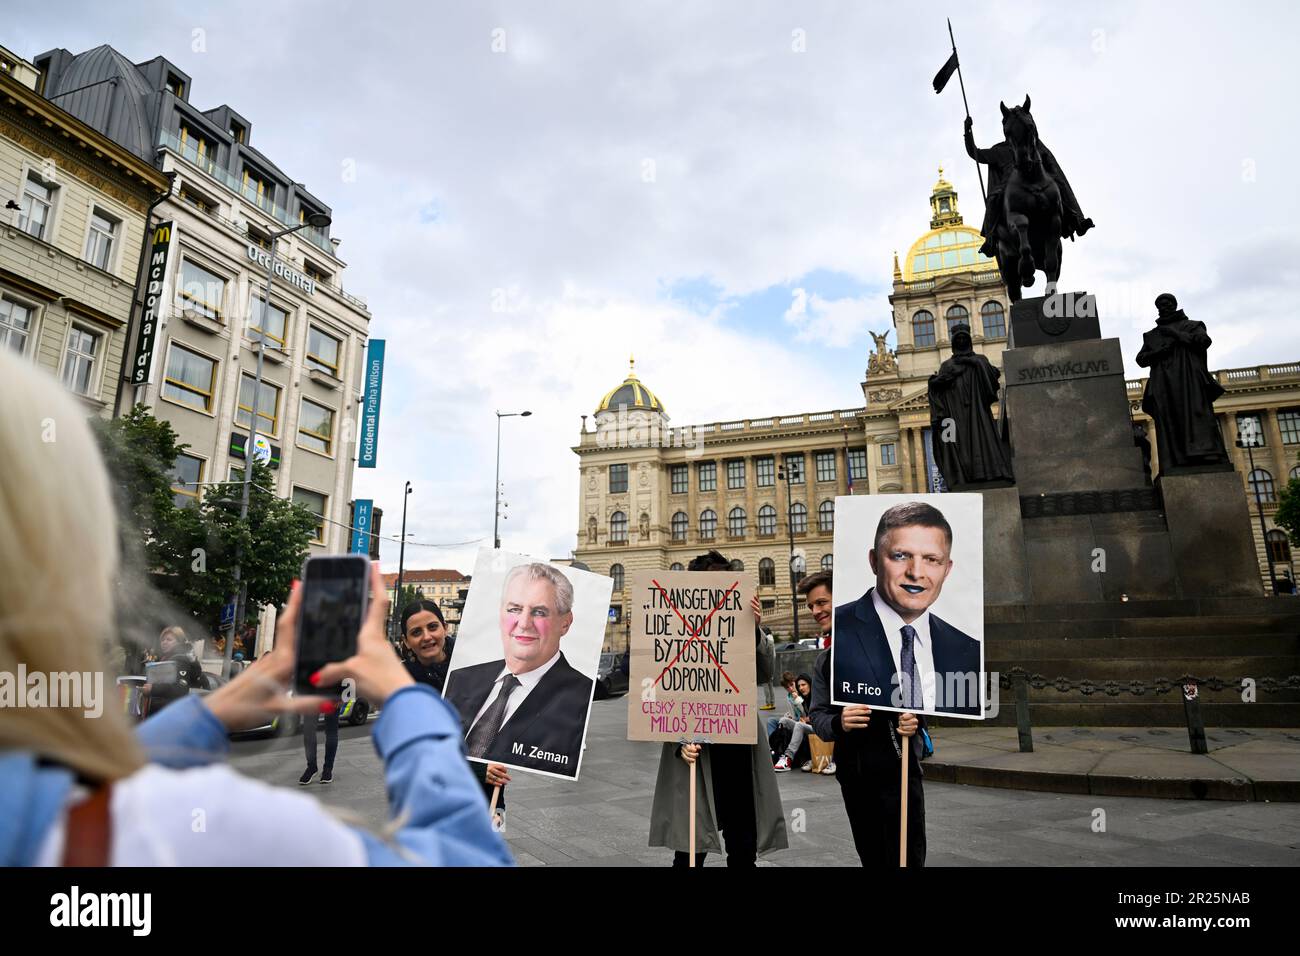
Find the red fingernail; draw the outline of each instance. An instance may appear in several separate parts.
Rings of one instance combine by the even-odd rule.
[[[291,587],[291,592],[295,591],[300,587],[301,581],[295,578],[292,582]]]
[[[319,671],[310,675],[309,681],[312,686],[318,686],[321,680],[320,671]]]
[[[328,701],[320,703],[319,711],[323,714],[328,714],[336,710],[337,706],[334,702]]]

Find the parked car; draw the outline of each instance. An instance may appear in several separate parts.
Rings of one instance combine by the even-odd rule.
[[[596,700],[610,697],[617,693],[626,693],[629,688],[629,678],[627,654],[605,653],[600,656],[594,694]]]

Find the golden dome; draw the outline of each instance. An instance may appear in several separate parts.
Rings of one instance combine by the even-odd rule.
[[[627,376],[621,384],[606,394],[597,407],[596,414],[609,411],[616,412],[623,406],[630,410],[638,409],[664,413],[665,409],[660,401],[636,376],[634,370],[635,361],[633,356],[630,360],[630,368]]]
[[[964,225],[958,206],[958,195],[953,185],[943,178],[943,169],[939,166],[939,177],[931,191],[931,229],[913,243],[902,263],[902,280],[909,282],[952,273],[989,271],[997,268],[995,261],[981,254],[978,248],[984,243],[978,229]]]

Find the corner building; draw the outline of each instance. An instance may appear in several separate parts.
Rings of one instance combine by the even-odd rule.
[[[277,242],[278,267],[268,305],[265,301],[271,235],[330,208],[253,146],[252,123],[228,104],[205,110],[191,104],[191,77],[161,56],[136,65],[106,44],[79,54],[56,48],[35,58],[39,91],[128,152],[173,179],[169,196],[155,209],[154,221],[172,223],[149,378],[141,386],[123,383],[120,410],[143,401],[157,417],[169,421],[189,448],[174,465],[178,503],[197,498],[209,484],[241,478],[260,338],[266,341],[263,381],[258,400],[258,454],[268,457],[278,496],[298,500],[320,517],[311,553],[346,552],[365,347],[371,315],[363,301],[343,290],[339,239],[310,226]],[[141,255],[138,237],[131,255]]]

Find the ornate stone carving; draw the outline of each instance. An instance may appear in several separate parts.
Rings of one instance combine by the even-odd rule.
[[[587,535],[587,540],[588,544],[593,545],[597,544],[598,534],[598,523],[596,517],[591,517],[588,522]]]
[[[898,400],[902,397],[903,393],[901,388],[893,387],[876,389],[869,392],[869,402],[883,404]]]
[[[891,373],[898,371],[898,365],[895,353],[887,347],[888,332],[881,334],[870,332],[875,343],[875,350],[870,354],[867,371],[868,375]]]

